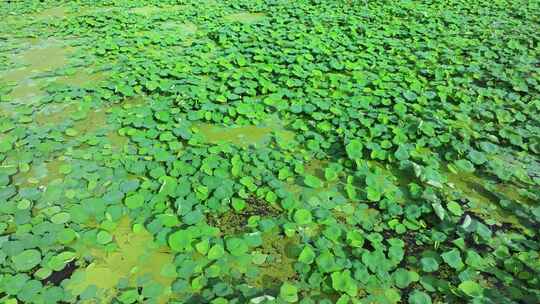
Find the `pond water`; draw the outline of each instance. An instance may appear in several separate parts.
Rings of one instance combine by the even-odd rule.
[[[19,173],[14,176],[14,184],[22,188],[28,187],[45,186],[45,187],[50,183],[56,180],[60,180],[65,176],[61,172],[61,166],[67,164],[67,160],[63,157],[59,157],[48,162],[41,162],[36,164],[32,164],[28,171]]]
[[[231,22],[237,22],[250,24],[251,23],[255,23],[264,20],[266,16],[266,14],[262,13],[257,13],[241,12],[239,13],[231,14],[224,17],[225,20]]]
[[[75,271],[66,286],[73,294],[78,295],[91,288],[99,288],[103,299],[108,299],[116,293],[115,288],[121,279],[127,279],[127,285],[133,287],[137,286],[139,280],[153,280],[152,285],[143,288],[151,288],[160,295],[158,303],[166,303],[171,294],[171,285],[176,275],[176,271],[172,264],[174,255],[155,243],[151,234],[143,228],[135,232],[129,218],[125,217],[118,221],[117,225],[110,234],[115,243],[114,250],[96,247],[94,244],[81,242],[75,245],[80,257],[89,257],[92,261],[86,266]]]
[[[57,6],[59,7],[54,7],[47,9],[44,10],[38,13],[34,14],[35,17],[39,19],[54,19],[63,18],[67,16],[68,10],[67,8],[62,6]]]
[[[20,103],[34,103],[46,94],[42,87],[54,79],[46,76],[51,72],[68,64],[68,55],[74,50],[70,47],[65,45],[61,41],[53,39],[40,40],[22,41],[24,49],[12,55],[10,59],[14,63],[16,67],[0,72],[0,81],[5,84],[12,86],[12,91],[6,96],[13,101]]]
[[[273,119],[258,125],[245,125],[230,127],[207,123],[199,123],[195,125],[198,134],[202,136],[205,142],[216,144],[225,142],[234,144],[239,146],[246,147],[252,145],[263,145],[268,144],[273,135],[286,142],[291,142],[294,138],[294,133],[283,128],[277,120]]]
[[[182,9],[185,6],[181,5],[169,5],[165,6],[145,6],[133,8],[129,11],[136,14],[138,14],[148,16],[157,13],[161,12],[166,11],[168,12]]]

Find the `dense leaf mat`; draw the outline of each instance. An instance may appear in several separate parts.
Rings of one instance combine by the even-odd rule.
[[[0,5],[0,299],[1,303],[403,303],[540,303],[540,43],[540,2],[535,0],[423,1],[188,0],[28,1],[3,1]]]

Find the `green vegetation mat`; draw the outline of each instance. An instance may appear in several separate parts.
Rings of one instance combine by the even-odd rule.
[[[0,2],[0,303],[27,303],[286,303],[319,304],[540,303],[540,0],[425,0],[421,1],[295,0],[111,0],[27,1]]]

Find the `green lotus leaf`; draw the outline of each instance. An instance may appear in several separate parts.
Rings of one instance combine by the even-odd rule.
[[[16,271],[26,271],[30,270],[36,266],[41,262],[42,257],[40,251],[33,249],[24,250],[24,251],[12,257],[13,266]]]

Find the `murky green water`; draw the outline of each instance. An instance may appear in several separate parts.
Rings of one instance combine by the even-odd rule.
[[[67,8],[62,6],[57,6],[59,7],[54,7],[47,9],[44,10],[36,14],[34,14],[35,17],[39,19],[48,19],[59,18],[63,18],[67,16],[68,9]]]
[[[150,15],[164,11],[170,11],[179,10],[183,8],[185,6],[179,5],[168,5],[163,7],[157,6],[147,6],[132,8],[130,12],[147,16]]]
[[[67,161],[63,156],[48,162],[41,162],[36,164],[32,164],[26,172],[23,170],[14,177],[14,183],[20,187],[30,187],[43,186],[45,187],[52,182],[56,180],[61,180],[65,176],[61,172],[61,167],[67,163]]]
[[[111,234],[115,242],[114,250],[102,248],[97,248],[92,244],[86,244],[82,241],[74,245],[77,249],[78,255],[91,257],[92,261],[86,266],[77,270],[67,284],[67,289],[77,296],[89,288],[96,287],[100,289],[101,299],[109,299],[116,294],[116,286],[121,279],[128,278],[127,286],[136,287],[138,279],[151,278],[160,290],[161,295],[159,303],[166,303],[171,294],[171,285],[176,275],[175,268],[171,266],[174,255],[154,243],[152,235],[143,228],[133,231],[133,225],[128,218],[124,216],[116,225]]]
[[[206,123],[199,123],[195,125],[198,134],[200,134],[206,142],[213,143],[231,143],[240,146],[246,147],[250,145],[262,145],[267,144],[273,135],[281,140],[291,142],[294,138],[294,133],[285,129],[276,121],[270,121],[259,126],[250,125],[229,127]]]
[[[450,187],[464,194],[466,199],[470,202],[472,212],[484,219],[487,223],[495,225],[502,223],[511,224],[527,232],[528,228],[524,227],[518,218],[510,212],[500,207],[497,196],[492,195],[490,191],[486,189],[486,180],[482,178],[478,177],[473,174],[463,173],[459,174],[448,173],[447,176]],[[508,199],[524,202],[528,200],[519,195],[516,187],[509,184],[500,184],[494,187],[498,192],[508,197]]]
[[[242,13],[237,13],[228,15],[224,17],[225,20],[230,22],[251,23],[255,23],[264,20],[266,16],[266,14],[262,13],[258,13],[240,12]]]
[[[102,81],[106,79],[107,75],[105,72],[93,72],[86,70],[76,70],[75,72],[69,75],[61,76],[56,79],[55,82],[76,87],[83,87],[94,86]]]
[[[171,32],[178,35],[178,34],[189,35],[196,33],[197,30],[197,26],[193,23],[187,22],[189,23],[183,23],[171,21],[169,21],[161,23],[161,29]]]
[[[52,39],[32,41],[29,42],[24,40],[20,42],[27,45],[25,49],[12,55],[10,59],[16,66],[15,68],[0,72],[0,81],[4,83],[12,86],[11,91],[7,96],[10,100],[20,103],[34,103],[45,95],[44,87],[54,79],[50,77],[42,77],[45,75],[67,65],[69,61],[68,55],[74,50],[68,46],[65,46],[63,42]]]

